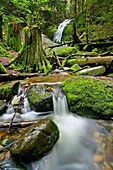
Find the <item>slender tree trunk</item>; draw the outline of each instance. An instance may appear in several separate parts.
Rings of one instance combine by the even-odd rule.
[[[22,71],[22,70],[28,72],[44,72],[46,74],[50,71],[52,67],[49,62],[46,58],[45,53],[42,47],[42,41],[41,30],[36,27],[31,28],[27,27],[26,26],[25,35],[25,41],[23,45],[23,47],[21,51],[18,55],[18,56],[15,61],[15,65],[18,67],[16,68]]]
[[[0,41],[4,40],[3,39],[2,31],[3,19],[1,15],[0,16]]]
[[[18,52],[21,48],[22,44],[21,46],[21,37],[20,30],[21,32],[20,25],[19,23],[12,23],[14,22],[8,24],[7,33],[7,42],[8,46],[9,46],[13,49]]]
[[[82,15],[84,12],[84,6],[85,0],[82,0]]]
[[[86,13],[86,41],[88,45],[89,42],[89,26],[90,12],[90,0],[89,0],[87,4]]]

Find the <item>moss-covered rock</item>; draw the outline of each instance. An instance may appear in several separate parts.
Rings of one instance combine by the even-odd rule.
[[[17,160],[18,161],[23,161],[28,162],[35,161],[39,159],[46,154],[52,149],[54,145],[57,141],[59,137],[59,131],[57,126],[52,120],[45,118],[47,119],[38,120],[36,124],[32,125],[26,129],[22,137],[23,138],[21,138],[15,142],[15,144],[11,147],[10,152],[13,158]]]
[[[74,74],[79,75],[87,75],[95,76],[99,75],[97,76],[104,74],[106,72],[106,68],[103,66],[96,66],[98,67],[87,68],[80,71]]]
[[[1,86],[0,87],[0,100],[2,100],[6,99],[7,101],[11,100],[12,97],[18,93],[18,88],[20,83],[18,82],[14,83],[8,83]]]
[[[78,115],[94,118],[101,118],[106,119],[104,118],[109,118],[113,117],[113,85],[103,81],[92,78],[80,76],[74,76],[63,81],[62,84],[62,88],[67,98],[70,110]]]
[[[85,58],[78,58],[76,59],[71,59],[67,60],[67,66],[71,66],[75,64],[78,64],[80,66],[84,66],[88,63],[86,61],[88,60]]]
[[[54,51],[57,56],[59,56],[63,57],[61,56],[66,57],[69,55],[76,54],[76,53],[78,50],[76,46],[74,47],[60,46],[61,47],[56,47],[50,50],[51,49],[47,49],[46,51],[47,55],[53,54]]]
[[[0,74],[4,74],[7,73],[7,72],[4,66],[0,63]]]
[[[81,69],[81,68],[78,64],[74,64],[71,68],[70,66],[70,70],[75,71],[77,71]]]
[[[40,85],[35,86],[29,90],[28,95],[28,99],[31,109],[35,110],[33,111],[41,112],[52,111],[53,109],[53,104],[52,99],[51,92],[47,92],[46,89],[46,88],[45,86],[40,84]]]

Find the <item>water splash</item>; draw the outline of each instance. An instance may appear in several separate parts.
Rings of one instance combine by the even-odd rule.
[[[55,114],[53,119],[55,123],[56,123],[60,131],[60,137],[50,154],[43,158],[39,163],[39,170],[94,170],[93,160],[93,156],[96,150],[97,146],[96,142],[93,139],[93,135],[95,128],[95,124],[94,120],[89,119],[80,117],[79,116],[75,116],[71,113],[68,110],[67,102],[65,97],[61,91],[57,89],[54,89],[53,99],[54,109]]]
[[[58,28],[54,35],[53,41],[56,42],[61,42],[61,40],[64,29],[73,19],[67,19],[61,23]]]

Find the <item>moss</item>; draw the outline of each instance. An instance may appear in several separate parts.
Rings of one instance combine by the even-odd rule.
[[[53,106],[52,101],[51,93],[46,91],[46,89],[44,85],[39,85],[35,86],[31,89],[29,90],[28,95],[28,99],[31,109],[36,110],[34,111],[42,112],[49,111],[53,110]]]
[[[77,64],[75,64],[71,66],[73,67],[69,68],[71,69],[69,70],[76,71],[80,70],[81,67]]]
[[[6,99],[7,101],[11,100],[12,97],[18,93],[18,90],[19,82],[15,82],[17,83],[14,82],[12,83],[8,83],[1,86],[0,87],[0,100],[2,100]]]
[[[3,48],[3,44],[0,44],[0,57],[7,57],[11,58],[13,56],[8,52],[6,50],[4,46]]]
[[[55,51],[58,56],[67,56],[73,54],[75,54],[77,52],[77,48],[75,47],[69,47],[63,46],[59,48],[55,48]]]
[[[113,91],[113,87],[112,85],[107,83],[108,82],[103,82],[103,81],[90,78],[81,76],[76,76],[65,80],[62,83],[62,88],[67,97],[67,98],[69,105],[71,111],[79,115],[84,116],[95,118],[109,118],[113,116],[113,95],[112,97]]]
[[[2,74],[3,72],[3,74],[7,72],[4,66],[0,63],[0,74]]]
[[[99,67],[87,68],[82,70],[74,74],[79,75],[93,75],[91,76],[101,75],[105,73],[106,72],[106,68],[103,66],[97,66]]]
[[[12,23],[14,22],[8,24],[7,33],[7,41],[8,45],[16,51],[18,52],[20,50],[22,46],[21,41],[20,30],[21,32],[20,24],[18,23]]]
[[[68,41],[72,41],[73,40],[74,28],[74,23],[72,20],[65,28],[63,33],[62,40],[64,42]]]
[[[47,55],[49,55],[53,53],[54,51],[57,56],[61,56],[65,57],[69,55],[76,54],[76,53],[78,50],[78,48],[76,47],[72,47],[63,46],[59,47],[56,47],[51,50],[47,49],[46,51]]]
[[[81,59],[78,58],[76,59],[71,59],[67,61],[67,65],[70,66],[75,65],[73,64],[78,64],[79,66],[83,66],[87,64],[86,61],[88,59],[84,58],[79,58]]]

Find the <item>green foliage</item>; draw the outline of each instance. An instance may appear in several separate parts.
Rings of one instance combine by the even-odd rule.
[[[12,55],[8,52],[7,51],[2,43],[0,45],[0,57],[12,57]]]
[[[7,72],[4,66],[0,63],[0,74],[3,74]]]
[[[11,22],[13,23],[8,23],[8,24],[7,28],[8,26],[7,31],[7,42],[8,46],[9,46],[14,50],[18,52],[21,48],[22,47],[21,40],[21,36],[20,32],[21,32],[20,24],[19,23],[15,23]]]
[[[98,80],[91,78],[84,77],[80,76],[78,78],[78,76],[76,77],[72,77],[63,81],[62,84],[62,88],[67,97],[70,108],[71,111],[79,115],[86,116],[94,118],[109,118],[113,116],[113,111],[112,113],[113,107],[113,96],[112,98],[113,90],[113,85],[109,84],[109,83]]]
[[[73,40],[74,30],[74,21],[71,21],[65,28],[63,34],[62,41],[64,42],[68,41],[72,41]]]

